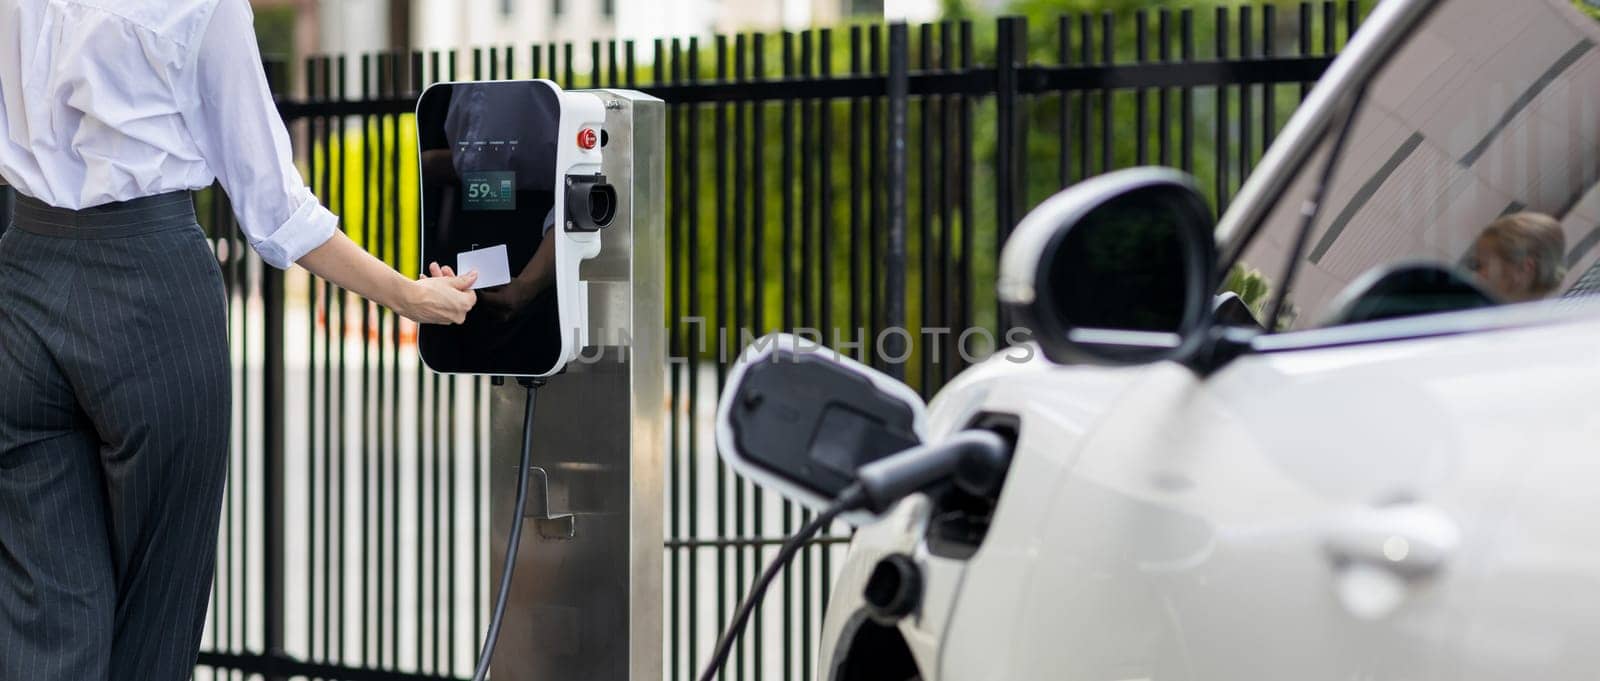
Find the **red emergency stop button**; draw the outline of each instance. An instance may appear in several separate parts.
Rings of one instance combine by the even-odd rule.
[[[598,143],[598,135],[594,128],[581,128],[577,135],[577,141],[578,145],[581,149],[588,150],[594,149]]]

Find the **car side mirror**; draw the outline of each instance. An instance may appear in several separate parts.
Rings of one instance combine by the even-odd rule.
[[[844,490],[858,481],[858,470],[865,465],[922,444],[924,439],[925,404],[909,386],[832,350],[790,334],[771,334],[755,341],[732,367],[718,405],[716,436],[721,455],[735,471],[771,491],[819,512],[829,506]],[[855,525],[871,518],[859,513],[843,517]]]
[[[1178,171],[1156,168],[1137,168],[1103,175],[1080,183],[1049,198],[1024,217],[1002,250],[998,287],[1001,302],[1014,319],[1029,330],[1045,356],[1055,362],[1124,365],[1188,359],[1204,346],[1212,320],[1213,293],[1217,284],[1213,220],[1191,177]]]

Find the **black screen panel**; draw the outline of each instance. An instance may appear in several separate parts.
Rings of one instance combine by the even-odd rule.
[[[421,150],[421,248],[424,264],[435,262],[464,272],[459,262],[465,252],[480,252],[479,258],[504,258],[509,283],[478,289],[479,301],[462,325],[423,325],[418,342],[424,361],[435,371],[499,375],[544,375],[554,370],[561,357],[561,331],[556,292],[553,213],[556,191],[556,152],[561,110],[558,94],[549,84],[533,81],[437,84],[423,93],[418,106],[418,139]]]

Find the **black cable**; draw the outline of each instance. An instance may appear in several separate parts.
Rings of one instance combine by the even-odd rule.
[[[852,485],[831,506],[820,513],[787,540],[776,556],[755,582],[716,646],[710,661],[700,677],[700,681],[711,681],[726,663],[736,640],[745,628],[755,608],[761,601],[765,593],[780,572],[804,546],[807,541],[844,512],[860,507],[867,499],[860,485]]]
[[[486,681],[504,615],[519,548],[527,495],[527,485],[531,461],[531,445],[536,399],[536,390],[540,383],[535,381],[524,381],[527,392],[516,497],[512,522],[500,582],[491,620],[479,657],[473,681]]]

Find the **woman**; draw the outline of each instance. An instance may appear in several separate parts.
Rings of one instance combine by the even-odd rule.
[[[220,181],[253,248],[273,267],[295,264],[421,323],[458,324],[474,304],[473,279],[431,266],[432,278],[409,281],[352,243],[306,188],[292,162],[288,137],[268,93],[247,0],[0,0],[0,176],[19,193],[13,225],[0,240],[0,680],[186,679],[195,663],[211,583],[230,420],[230,372],[224,298],[217,263],[196,223],[188,191]]]
[[[1565,277],[1565,235],[1560,223],[1550,216],[1534,212],[1521,212],[1505,215],[1495,220],[1479,234],[1467,259],[1467,266],[1497,299],[1506,303],[1526,302],[1543,299],[1556,292]]]

